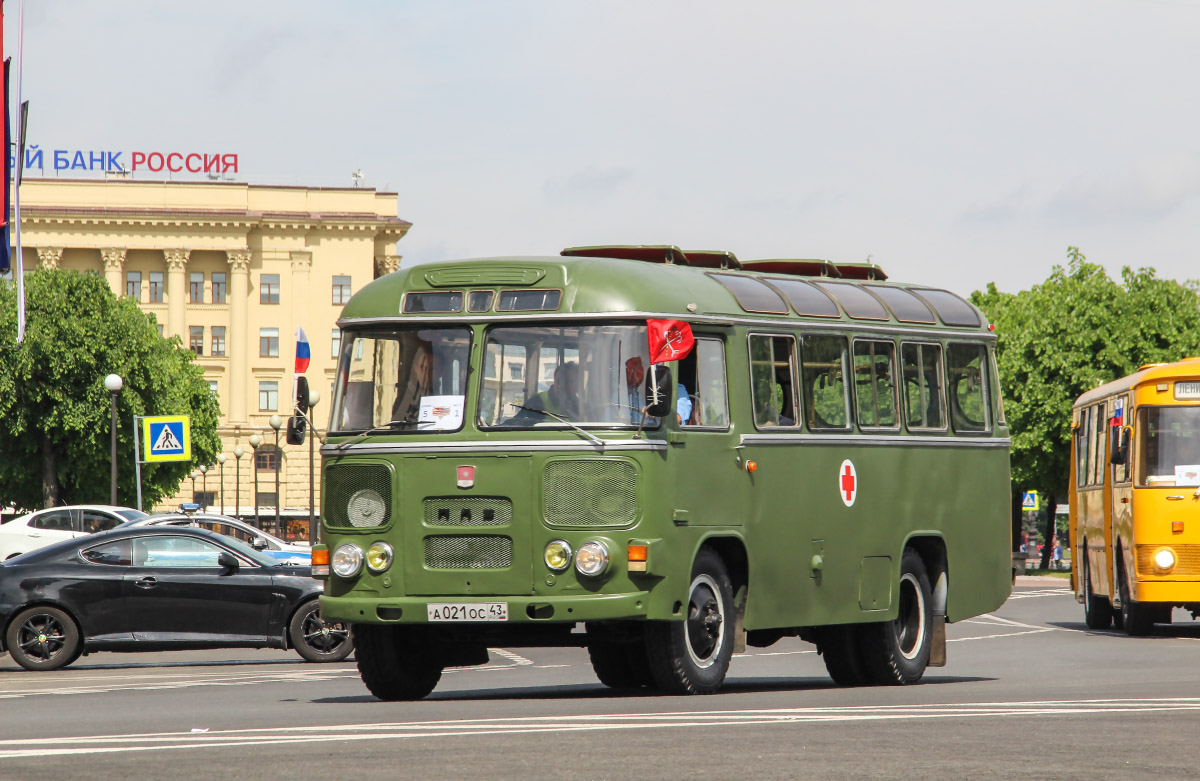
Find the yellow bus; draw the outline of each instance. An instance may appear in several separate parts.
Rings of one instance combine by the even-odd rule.
[[[1131,635],[1146,635],[1155,623],[1170,623],[1173,606],[1180,606],[1200,616],[1200,357],[1174,363],[1146,365],[1134,374],[1088,391],[1074,403],[1072,417],[1073,438],[1070,495],[1070,543],[1077,565],[1072,570],[1072,584],[1089,628],[1103,629],[1115,624]]]

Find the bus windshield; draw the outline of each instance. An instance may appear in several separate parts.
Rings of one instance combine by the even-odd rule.
[[[606,324],[497,326],[490,329],[485,343],[479,411],[480,427],[517,426],[560,427],[572,424],[612,427],[657,427],[659,418],[643,417],[645,379],[650,365],[645,323],[636,325]]]
[[[414,329],[380,329],[345,331],[335,389],[330,433],[360,432],[380,428],[397,430],[452,431],[461,429],[464,418],[467,373],[472,331],[464,327]]]
[[[1143,407],[1139,414],[1139,483],[1144,486],[1200,486],[1200,406],[1179,406],[1175,407]]]

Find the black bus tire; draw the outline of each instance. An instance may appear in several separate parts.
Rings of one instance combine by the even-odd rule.
[[[352,634],[358,671],[365,685],[374,696],[385,701],[414,700],[427,696],[436,686],[442,674],[442,666],[436,659],[426,639],[418,633],[406,631],[407,627],[353,624]]]
[[[704,548],[697,555],[693,567],[684,621],[651,621],[646,626],[645,646],[651,672],[658,687],[668,693],[683,694],[710,694],[719,690],[727,673],[733,650],[735,620],[732,585],[722,559],[712,550]]]
[[[1157,606],[1141,604],[1132,599],[1123,564],[1120,571],[1121,614],[1125,633],[1130,636],[1144,636],[1150,633],[1153,627]]]
[[[1083,552],[1083,563],[1082,572],[1084,591],[1085,624],[1090,629],[1101,630],[1108,629],[1114,622],[1114,612],[1109,601],[1094,594],[1091,589],[1090,574],[1091,565],[1085,548]]]
[[[21,611],[12,621],[5,636],[5,644],[14,661],[27,670],[40,671],[54,670],[70,664],[82,653],[82,639],[75,621],[63,610],[48,606],[38,606]]]
[[[906,549],[901,561],[898,594],[898,614],[896,619],[880,623],[861,625],[859,631],[860,657],[863,670],[874,683],[885,685],[908,685],[917,683],[922,677],[928,665],[932,643],[932,592],[924,563],[915,550]]]
[[[863,686],[871,682],[862,667],[859,637],[860,629],[858,625],[827,626],[821,630],[817,643],[818,651],[832,680],[841,687]]]

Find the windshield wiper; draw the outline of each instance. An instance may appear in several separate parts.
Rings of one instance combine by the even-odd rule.
[[[512,402],[511,405],[521,410],[536,413],[553,418],[567,425],[581,435],[599,445],[602,450],[606,446],[605,441],[585,430],[563,416],[543,409],[533,408]]]
[[[406,426],[415,425],[415,422],[406,420],[393,420],[381,426],[366,430],[346,441],[335,445],[335,448],[340,450],[370,435]]]

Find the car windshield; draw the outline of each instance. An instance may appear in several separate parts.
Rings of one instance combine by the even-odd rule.
[[[1136,451],[1139,455],[1137,472],[1139,484],[1147,487],[1200,486],[1200,406],[1175,406],[1171,407],[1142,407],[1139,412],[1138,428],[1139,446]]]
[[[571,425],[615,427],[658,426],[658,418],[643,417],[646,378],[650,364],[646,325],[642,324],[597,324],[496,326],[488,331],[483,357],[479,412],[480,427],[562,427]]]
[[[330,427],[332,433],[352,433],[382,428],[404,431],[453,431],[462,428],[466,395],[467,370],[471,344],[471,330],[461,327],[442,328],[346,330],[336,378]]]

